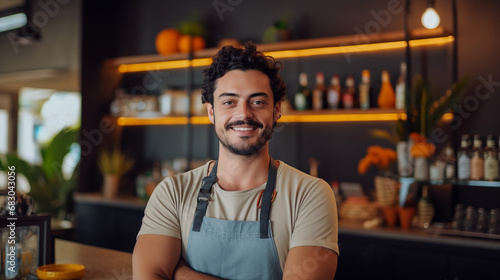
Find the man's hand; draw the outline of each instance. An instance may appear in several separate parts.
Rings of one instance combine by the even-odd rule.
[[[133,279],[142,280],[167,279],[169,280],[173,279],[174,271],[179,261],[181,252],[181,240],[177,238],[168,236],[148,234],[144,234],[139,236],[136,243],[133,254]]]
[[[332,279],[334,278],[337,266],[338,255],[333,251],[322,247],[310,246],[299,246],[291,249],[288,254],[284,268],[283,279],[287,280],[298,279]]]

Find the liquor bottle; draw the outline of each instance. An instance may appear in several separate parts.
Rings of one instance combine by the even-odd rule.
[[[381,108],[394,108],[395,106],[395,95],[394,90],[390,82],[390,79],[389,72],[385,70],[383,71],[382,72],[382,82],[378,97],[378,106]]]
[[[470,154],[469,139],[469,135],[465,134],[466,135],[462,135],[461,144],[460,148],[457,155],[458,159],[457,168],[457,178],[460,180],[469,180],[470,178]]]
[[[482,141],[480,137],[480,135],[474,135],[473,147],[471,157],[471,169],[470,167],[471,180],[482,180],[484,177],[484,156],[482,146]]]
[[[428,186],[424,185],[422,189],[422,194],[418,202],[417,211],[418,214],[419,226],[423,228],[427,228],[429,227],[435,212],[435,209],[432,203],[429,198],[428,191]]]
[[[346,87],[343,92],[342,95],[342,100],[343,108],[347,109],[351,109],[354,108],[355,100],[355,94],[356,94],[354,77],[351,75],[349,75],[346,80],[346,84],[345,82]]]
[[[325,89],[324,80],[324,76],[322,72],[318,72],[316,75],[316,83],[313,89],[312,94],[312,108],[315,110],[319,110],[324,109]]]
[[[456,158],[454,154],[454,149],[449,145],[447,145],[444,150],[444,155],[445,155],[444,159],[445,163],[445,179],[453,179],[455,178]]]
[[[405,107],[405,102],[406,94],[405,96],[406,88],[406,76],[407,66],[405,62],[401,62],[400,69],[400,75],[397,81],[395,88],[396,99],[395,104],[396,109],[404,109]]]
[[[327,98],[328,108],[331,109],[338,109],[340,106],[341,87],[340,82],[340,78],[338,74],[334,74],[331,80],[331,83],[328,88],[327,93]]]
[[[309,89],[308,88],[308,82],[307,73],[303,72],[299,75],[299,81],[300,85],[299,88],[294,97],[294,101],[295,109],[300,111],[301,110],[305,110],[310,108],[310,103],[311,93]]]
[[[499,166],[498,165],[497,150],[495,147],[495,143],[493,135],[488,135],[486,148],[484,154],[484,180],[490,181],[494,181],[499,180],[499,174],[498,170]]]
[[[366,69],[362,71],[362,78],[361,82],[359,86],[359,98],[360,108],[362,109],[366,109],[370,108],[371,89],[370,78],[370,71]]]

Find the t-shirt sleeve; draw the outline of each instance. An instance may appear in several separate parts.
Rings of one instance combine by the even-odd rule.
[[[338,239],[338,218],[335,198],[331,187],[323,180],[318,180],[316,184],[310,188],[304,193],[297,216],[292,234],[292,238],[290,244],[290,248],[298,246],[321,246],[332,250],[339,254]]]
[[[181,239],[181,230],[178,212],[178,208],[179,196],[172,179],[170,178],[166,178],[156,187],[147,204],[141,226],[138,236],[144,234],[151,234],[164,235],[174,237]]]

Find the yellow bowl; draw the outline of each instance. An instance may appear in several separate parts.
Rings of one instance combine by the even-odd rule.
[[[44,265],[37,268],[37,275],[39,279],[43,280],[47,279],[54,280],[63,280],[78,279],[82,278],[85,274],[85,268],[83,265],[75,264],[47,264],[49,265]]]

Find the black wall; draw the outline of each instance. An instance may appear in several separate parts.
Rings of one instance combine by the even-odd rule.
[[[403,29],[403,12],[391,14],[390,19],[377,21],[377,17],[387,10],[388,5],[404,5],[403,1],[322,1],[318,0],[302,1],[297,0],[285,1],[229,1],[225,0],[209,1],[161,1],[157,0],[135,1],[88,1],[83,2],[82,92],[83,100],[83,114],[82,129],[92,130],[99,127],[100,117],[105,114],[112,96],[112,88],[103,89],[98,85],[110,83],[100,75],[104,59],[122,56],[155,54],[154,42],[156,34],[163,28],[175,27],[185,19],[197,14],[208,29],[207,47],[215,47],[220,39],[234,37],[243,41],[250,40],[260,43],[265,28],[284,15],[288,14],[294,39],[303,39],[356,34],[358,30],[366,30],[367,26],[379,26],[369,32],[399,31]],[[500,127],[494,124],[499,120],[497,109],[500,104],[500,85],[493,83],[488,88],[481,85],[484,80],[500,81],[497,52],[500,47],[498,35],[500,2],[494,0],[468,1],[458,1],[458,77],[469,75],[468,97],[463,104],[459,122],[454,123],[447,140],[457,146],[461,133],[500,135]],[[308,160],[312,156],[320,161],[319,176],[328,181],[335,180],[361,182],[369,190],[373,185],[374,170],[363,176],[357,175],[357,163],[364,155],[366,147],[375,144],[391,147],[390,143],[369,137],[368,130],[372,128],[391,128],[393,123],[383,122],[369,123],[291,124],[282,124],[276,132],[271,144],[271,155],[307,172]],[[404,60],[404,50],[365,53],[355,53],[348,57],[342,55],[323,57],[282,60],[285,66],[282,75],[288,86],[287,98],[291,98],[298,85],[298,74],[303,71],[309,73],[309,83],[313,84],[313,77],[317,71],[323,71],[328,79],[333,73],[339,73],[343,80],[349,74],[354,74],[358,82],[362,69],[371,69],[374,88],[378,92],[381,70],[390,70],[393,85],[399,72],[399,63]],[[188,148],[185,144],[185,128],[181,127],[154,127],[124,128],[124,146],[140,157],[140,164],[148,165],[157,160],[169,159],[183,155]],[[414,73],[420,73],[430,79],[437,92],[443,93],[451,83],[451,45],[413,49]],[[217,156],[217,142],[209,126],[194,127],[194,159],[200,159]],[[92,160],[95,156],[95,150],[90,155],[82,159],[82,176],[79,188],[83,191],[97,191],[101,180]],[[450,1],[436,1],[444,28],[451,28]],[[185,73],[181,71],[163,72],[167,85],[185,85]],[[425,7],[425,1],[412,1],[412,26],[416,27],[421,13]],[[141,77],[127,75],[115,83],[126,88],[141,84]],[[237,4],[231,11],[224,12],[222,21],[213,4],[230,2]],[[201,84],[201,69],[195,69],[195,85]],[[159,93],[153,89],[149,94]]]

